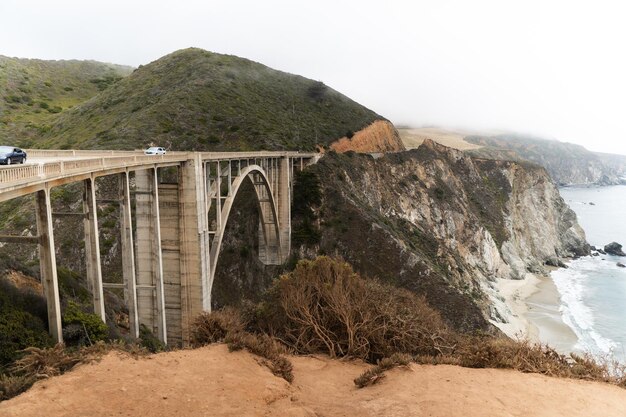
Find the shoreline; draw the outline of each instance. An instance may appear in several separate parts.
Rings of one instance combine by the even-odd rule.
[[[548,345],[560,353],[567,354],[577,350],[575,347],[578,341],[576,334],[563,320],[560,311],[560,296],[554,283],[549,275],[537,275],[528,273],[523,280],[496,279],[495,288],[509,312],[506,318],[509,323],[493,323],[508,336],[512,338],[522,339],[527,338],[531,343]],[[552,267],[550,271],[557,269]]]

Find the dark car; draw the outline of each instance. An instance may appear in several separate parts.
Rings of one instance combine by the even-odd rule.
[[[24,151],[19,148],[6,146],[0,146],[0,164],[9,165],[15,163],[19,163],[23,164],[27,159],[27,155]]]

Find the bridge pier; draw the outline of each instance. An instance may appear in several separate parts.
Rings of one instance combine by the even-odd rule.
[[[158,178],[156,167],[148,170],[138,170],[135,175],[136,193],[136,219],[137,229],[136,244],[137,310],[139,323],[144,325],[162,341],[166,341],[165,301],[163,283],[163,261],[162,257]]]
[[[209,248],[208,220],[205,214],[206,204],[205,183],[203,165],[201,158],[197,156],[182,164],[179,170],[179,217],[180,271],[181,339],[183,345],[188,345],[191,340],[190,330],[192,322],[200,312],[210,310],[210,289],[208,283],[210,263],[208,258]]]
[[[135,258],[133,228],[131,205],[130,184],[128,172],[119,174],[119,203],[121,223],[121,239],[123,280],[124,290],[124,297],[128,310],[130,335],[134,337],[139,337],[139,325],[137,301],[136,276]]]
[[[281,247],[281,256],[280,263],[284,263],[288,258],[290,254],[291,244],[291,200],[292,178],[289,158],[282,157],[278,161],[277,185],[274,189],[278,206],[278,213],[279,228]]]
[[[50,334],[57,343],[63,343],[60,302],[57,273],[51,206],[49,189],[46,188],[35,193],[37,229],[39,237],[39,248],[41,279],[44,293],[47,303],[47,309],[49,328]]]
[[[94,313],[99,316],[104,323],[106,323],[106,316],[104,303],[103,286],[101,267],[100,251],[95,188],[95,178],[94,177],[84,180],[83,204],[84,220],[84,227],[86,258],[86,267],[87,283],[93,297]]]

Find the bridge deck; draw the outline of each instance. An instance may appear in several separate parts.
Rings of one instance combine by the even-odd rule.
[[[89,176],[98,176],[107,175],[128,170],[137,170],[176,165],[200,155],[202,161],[234,160],[275,157],[276,158],[285,157],[309,159],[317,155],[313,153],[259,151],[253,152],[170,152],[165,155],[144,155],[142,151],[105,151],[53,150],[27,150],[28,158],[27,163],[20,165],[0,166],[0,202],[37,191],[45,184],[55,182],[51,185],[60,185],[65,183],[79,180]]]

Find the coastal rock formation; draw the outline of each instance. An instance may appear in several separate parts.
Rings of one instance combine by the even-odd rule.
[[[531,164],[473,158],[464,153],[426,140],[417,150],[387,155],[378,160],[366,155],[330,153],[311,169],[319,177],[322,190],[322,203],[317,208],[320,238],[317,243],[299,248],[304,256],[319,252],[342,256],[364,275],[390,282],[425,295],[432,306],[440,310],[446,320],[458,329],[489,329],[488,320],[505,321],[507,313],[493,284],[496,278],[520,279],[530,272],[545,272],[544,263],[560,258],[589,254],[589,246],[574,214],[559,195],[557,188],[543,168]],[[300,221],[295,218],[296,232]]]
[[[623,183],[626,172],[626,156],[597,153],[592,152],[579,145],[557,141],[519,135],[505,134],[494,136],[467,136],[464,140],[482,147],[468,151],[475,156],[507,160],[528,161],[538,164],[546,168],[556,183],[563,186],[585,184],[610,185]]]
[[[353,151],[363,153],[371,153],[396,152],[406,150],[397,130],[389,121],[383,120],[377,120],[363,129],[355,133],[349,132],[350,137],[345,136],[331,144],[331,149],[337,152],[342,152]]]
[[[604,251],[608,254],[614,255],[617,256],[626,256],[626,252],[625,254],[622,249],[622,245],[616,242],[613,242],[609,244],[604,246]]]

